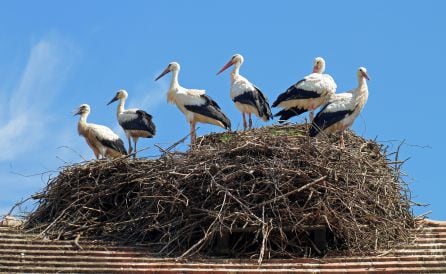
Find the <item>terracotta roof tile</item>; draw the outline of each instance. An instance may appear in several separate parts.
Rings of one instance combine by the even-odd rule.
[[[0,273],[7,272],[49,273],[53,272],[86,273],[122,272],[129,273],[204,273],[212,271],[218,273],[259,273],[263,272],[276,273],[290,273],[294,272],[309,273],[446,273],[446,222],[430,221],[424,221],[421,229],[413,231],[414,237],[413,242],[402,248],[382,252],[380,256],[332,257],[321,259],[304,258],[300,259],[278,259],[266,260],[259,266],[256,260],[224,259],[178,260],[167,258],[158,258],[148,253],[146,249],[138,247],[118,246],[96,241],[80,241],[81,250],[72,241],[53,241],[41,239],[37,239],[36,235],[24,233],[17,229],[8,227],[0,227]]]

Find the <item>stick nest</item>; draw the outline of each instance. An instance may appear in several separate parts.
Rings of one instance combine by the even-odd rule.
[[[157,160],[123,158],[112,160],[92,161],[65,167],[58,176],[50,180],[43,191],[34,196],[38,201],[38,208],[28,216],[26,228],[54,238],[75,238],[79,235],[129,244],[144,244],[161,256],[224,255],[230,257],[255,257],[259,259],[277,257],[321,256],[331,252],[339,254],[368,253],[409,240],[409,229],[414,227],[415,223],[411,210],[410,192],[400,173],[401,162],[391,161],[388,157],[398,153],[387,153],[381,145],[357,136],[351,132],[345,132],[346,149],[337,148],[338,136],[307,137],[307,125],[266,127],[249,131],[212,134],[199,138],[195,148],[185,153],[167,152]]]

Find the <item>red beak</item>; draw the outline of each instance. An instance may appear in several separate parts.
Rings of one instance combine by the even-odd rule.
[[[316,73],[318,69],[319,68],[315,65],[313,68],[313,73]]]
[[[231,60],[223,67],[222,68],[216,75],[220,74],[222,72],[228,68],[233,65],[232,60]]]

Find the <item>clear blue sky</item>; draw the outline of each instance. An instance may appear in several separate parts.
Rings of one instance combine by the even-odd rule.
[[[416,201],[431,205],[415,210],[416,215],[432,210],[431,218],[446,220],[445,200],[446,186],[443,174],[445,153],[444,104],[446,91],[443,85],[446,42],[445,1],[186,1],[124,1],[82,1],[2,1],[0,8],[0,215],[5,213],[15,202],[41,189],[55,172],[34,176],[29,175],[58,170],[63,165],[94,157],[76,130],[77,117],[72,116],[71,111],[82,103],[90,103],[92,110],[89,121],[110,126],[124,138],[115,117],[116,105],[105,106],[119,88],[125,88],[129,93],[128,107],[140,107],[152,114],[159,130],[155,139],[141,139],[139,147],[151,147],[141,156],[155,156],[159,154],[152,144],[167,146],[187,134],[188,126],[180,112],[165,100],[170,75],[155,83],[154,79],[172,60],[181,63],[180,82],[185,87],[203,89],[220,104],[231,120],[234,128],[241,127],[241,117],[229,97],[229,73],[214,75],[236,52],[246,57],[240,72],[263,90],[271,101],[292,84],[310,72],[314,57],[323,56],[327,63],[327,72],[337,81],[339,93],[356,86],[355,70],[360,66],[367,67],[370,77],[368,103],[353,128],[359,135],[380,141],[394,148],[405,139],[400,156],[410,159],[404,167]],[[199,135],[222,129],[200,125]],[[256,120],[255,125],[263,125],[262,121]]]

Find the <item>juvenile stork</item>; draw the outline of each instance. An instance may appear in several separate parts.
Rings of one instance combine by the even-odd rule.
[[[313,121],[309,134],[312,137],[317,136],[322,131],[328,134],[341,131],[340,144],[341,149],[345,147],[343,135],[343,131],[351,126],[363,108],[368,98],[368,87],[366,82],[369,78],[366,68],[360,67],[357,71],[358,85],[355,89],[339,94],[334,94],[327,104],[320,110]]]
[[[84,137],[88,145],[93,151],[97,159],[101,158],[116,158],[122,155],[126,155],[126,152],[123,141],[109,128],[105,126],[89,123],[87,123],[87,118],[90,112],[90,108],[88,104],[82,104],[76,111],[74,115],[81,115],[78,124],[78,134]]]
[[[218,104],[212,99],[206,95],[205,90],[187,89],[179,85],[178,76],[180,69],[180,65],[175,62],[171,62],[167,67],[155,80],[155,81],[159,79],[169,72],[172,72],[172,76],[170,86],[167,93],[167,101],[172,104],[175,104],[185,116],[190,125],[191,144],[194,144],[196,140],[196,136],[195,127],[197,122],[213,124],[229,130],[231,127],[231,122],[221,110]]]
[[[307,111],[310,111],[310,120],[314,120],[314,109],[318,108],[318,107],[327,103],[331,95],[335,93],[337,87],[336,84],[331,76],[327,74],[323,74],[325,70],[325,59],[318,57],[314,59],[313,72],[287,89],[284,93],[280,94],[276,100],[272,105],[274,108],[278,106],[284,108],[273,116],[280,116],[279,122],[282,122],[294,116],[297,116]]]
[[[246,130],[247,126],[245,115],[247,112],[249,121],[249,129],[252,129],[252,122],[251,115],[252,113],[266,122],[273,118],[267,97],[258,88],[245,78],[239,74],[239,70],[244,61],[243,56],[235,53],[226,65],[221,68],[217,75],[233,65],[234,67],[231,73],[231,83],[230,94],[231,98],[240,112],[242,113],[244,130]]]
[[[117,92],[115,96],[107,105],[119,100],[119,103],[117,109],[117,115],[118,121],[120,125],[123,129],[128,139],[129,147],[128,153],[131,154],[133,150],[131,142],[132,137],[134,144],[134,152],[133,157],[136,158],[136,149],[137,142],[140,137],[147,138],[151,138],[155,135],[156,131],[155,125],[152,121],[152,116],[143,110],[135,108],[125,110],[124,105],[129,93],[122,89]]]

